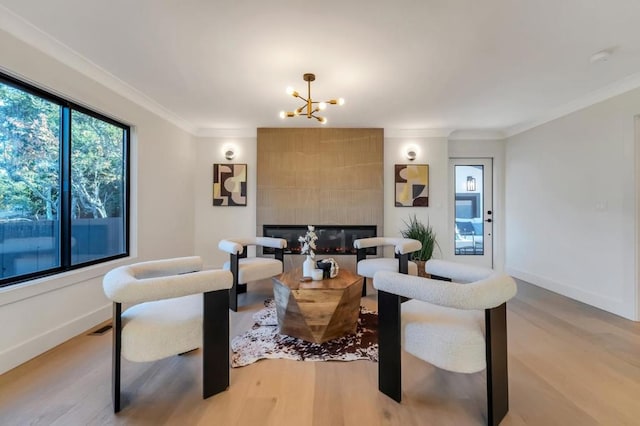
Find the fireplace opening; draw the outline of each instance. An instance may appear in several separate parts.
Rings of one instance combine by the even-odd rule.
[[[353,241],[363,238],[376,237],[376,225],[315,225],[315,232],[318,237],[315,253],[322,255],[343,255],[356,254],[356,250],[353,246]],[[307,225],[263,225],[263,236],[268,237],[282,238],[287,240],[286,254],[300,254],[301,248],[301,244],[298,240],[299,237],[305,235],[307,231]],[[367,255],[376,255],[376,247],[367,248]],[[263,254],[274,254],[274,249],[263,247]]]

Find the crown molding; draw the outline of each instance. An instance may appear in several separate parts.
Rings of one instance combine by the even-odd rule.
[[[501,140],[506,138],[506,134],[503,130],[499,129],[471,129],[467,130],[456,130],[450,133],[448,137],[449,140]]]
[[[176,115],[138,90],[113,75],[96,64],[90,61],[77,52],[27,21],[4,6],[0,4],[0,28],[18,39],[84,75],[96,81],[123,97],[155,114],[191,134],[195,134],[195,127],[190,123]]]
[[[512,126],[505,129],[505,137],[510,137],[526,131],[585,108],[640,87],[640,72],[626,77],[613,83],[559,107],[551,109],[537,119]]]
[[[223,138],[257,138],[257,128],[244,128],[234,129],[212,128],[198,128],[194,135],[197,137],[206,138],[204,137]]]
[[[384,138],[446,138],[453,132],[449,129],[394,129],[384,128]],[[257,128],[224,129],[212,128],[200,128],[195,132],[195,136],[200,137],[233,138],[253,138],[257,137]],[[504,134],[500,133],[502,137],[496,137],[493,132],[491,136],[479,137],[475,137],[475,139],[497,139],[504,138]]]
[[[384,128],[384,138],[435,138],[442,137],[447,138],[452,131],[452,129],[406,129]]]
[[[447,128],[441,129],[385,129],[385,138],[446,138],[449,140],[498,140],[505,139],[506,135],[504,131],[500,129],[480,129],[456,130]]]

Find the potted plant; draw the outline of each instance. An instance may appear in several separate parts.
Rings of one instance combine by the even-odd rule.
[[[426,276],[425,268],[425,264],[432,256],[436,246],[440,249],[436,239],[436,235],[433,229],[427,222],[427,226],[417,219],[416,215],[409,218],[409,222],[403,221],[406,227],[400,231],[403,237],[413,239],[420,241],[422,245],[422,249],[413,253],[410,260],[414,261],[418,266],[418,276]]]

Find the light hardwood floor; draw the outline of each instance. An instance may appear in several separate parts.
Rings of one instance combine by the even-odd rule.
[[[407,354],[403,354],[403,401],[399,405],[377,391],[377,364],[367,361],[345,362],[300,362],[284,360],[263,360],[249,366],[232,370],[229,390],[206,400],[201,400],[200,351],[147,364],[123,362],[124,409],[117,415],[113,415],[110,398],[111,331],[99,336],[81,335],[0,377],[0,425],[260,425],[483,425],[486,417],[484,374],[456,374],[439,370]],[[508,304],[510,411],[501,425],[640,425],[640,325],[519,281],[519,294]],[[249,294],[240,296],[240,311],[231,315],[231,336],[239,334],[252,325],[251,316],[271,293],[271,283],[250,284]],[[362,303],[375,309],[376,297],[372,289]]]

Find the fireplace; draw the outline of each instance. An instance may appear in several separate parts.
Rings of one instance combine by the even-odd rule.
[[[376,225],[315,225],[315,231],[318,237],[315,253],[319,255],[355,255],[356,251],[352,244],[354,240],[376,236]],[[263,225],[263,236],[268,237],[285,238],[287,242],[286,254],[300,254],[301,246],[298,238],[307,232],[307,225]],[[263,247],[263,254],[274,254],[274,249]],[[376,248],[367,248],[367,254],[372,255],[376,255]]]

